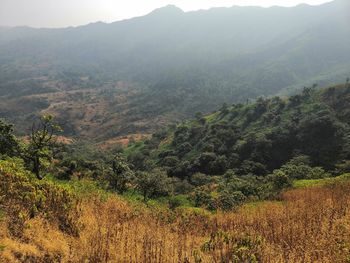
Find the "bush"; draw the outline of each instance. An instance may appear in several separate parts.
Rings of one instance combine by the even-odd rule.
[[[76,218],[78,217],[78,198],[69,190],[48,181],[41,181],[35,178],[34,175],[24,169],[23,161],[19,159],[0,160],[0,174],[1,178],[0,185],[0,208],[6,212],[10,219],[10,223],[9,228],[11,233],[15,236],[21,236],[27,220],[38,215],[44,216],[50,221],[56,223],[61,230],[69,234],[78,235],[78,226]]]
[[[145,163],[145,159],[146,161],[147,156],[141,152],[133,152],[129,154],[128,159],[129,162],[132,163],[134,168],[140,170],[145,170],[146,168]]]
[[[165,171],[159,169],[155,169],[148,173],[149,172],[139,172],[136,176],[136,180],[137,188],[142,194],[144,198],[144,201],[146,201],[150,198],[170,195],[173,191],[172,183],[170,178],[167,175]]]
[[[267,173],[266,166],[263,164],[262,163],[248,160],[244,160],[239,170],[239,174],[242,175],[252,174],[257,175],[264,175]]]
[[[288,160],[288,164],[293,165],[306,165],[310,166],[311,165],[311,161],[309,156],[303,155],[299,155],[294,157],[289,161]]]
[[[217,200],[217,208],[224,211],[229,211],[234,209],[240,205],[244,202],[246,198],[244,194],[242,192],[238,191],[236,191],[231,193],[227,191],[223,191],[221,192],[220,192],[218,197]]]
[[[186,179],[182,180],[181,179],[176,177],[172,177],[171,180],[174,190],[174,194],[184,194],[188,193],[192,191],[194,187],[189,183]]]
[[[107,180],[110,188],[119,192],[120,193],[122,193],[126,191],[128,187],[128,184],[131,184],[134,178],[134,174],[132,170],[129,167],[127,163],[121,155],[116,155],[114,159],[112,164],[112,168],[107,175]]]
[[[325,172],[323,168],[319,167],[310,167],[309,165],[301,164],[297,165],[293,164],[287,164],[282,166],[280,170],[288,176],[289,178],[294,179],[316,179],[323,178],[329,176],[329,174]]]
[[[192,150],[192,145],[190,143],[186,142],[184,143],[180,144],[182,145],[177,146],[177,154],[180,156],[184,156],[184,155]]]
[[[215,203],[211,195],[211,194],[210,190],[206,187],[199,187],[195,189],[191,196],[191,198],[193,201],[196,207],[202,207],[207,208],[211,210],[214,210],[216,207]]]
[[[271,176],[270,177],[271,180],[273,185],[274,190],[276,190],[278,191],[288,187],[290,187],[292,186],[292,182],[288,175],[281,170],[275,170]]]
[[[347,161],[343,161],[343,162],[336,165],[336,173],[339,174],[350,173],[350,160],[345,160]]]
[[[192,175],[190,181],[192,185],[197,186],[201,186],[209,184],[212,180],[213,179],[209,176],[205,174],[200,173],[196,173]]]
[[[19,146],[17,141],[14,135],[13,134],[13,126],[6,123],[0,119],[0,159],[2,154],[3,155],[13,156],[17,154],[19,150]]]
[[[169,156],[165,157],[162,161],[162,165],[168,167],[174,167],[178,165],[179,161],[178,157],[174,156]]]
[[[261,184],[260,180],[259,180],[254,176],[246,176],[238,177],[232,170],[228,170],[224,175],[219,186],[220,191],[227,191],[232,193],[238,191],[242,193],[247,197],[255,196],[258,195],[259,187]]]

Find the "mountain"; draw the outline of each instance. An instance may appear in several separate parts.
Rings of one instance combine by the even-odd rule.
[[[333,169],[337,163],[349,159],[350,133],[350,112],[348,106],[350,102],[350,84],[334,86],[326,89],[305,88],[302,93],[286,98],[277,97],[267,98],[260,98],[255,102],[230,106],[225,105],[218,111],[206,116],[197,115],[195,119],[183,123],[166,131],[155,133],[150,140],[130,145],[124,152],[137,169],[149,169],[152,165],[164,167],[170,175],[185,179],[198,172],[211,175],[222,175],[232,168],[239,176],[245,176],[250,174],[263,176],[279,168],[290,160],[297,156],[306,156],[312,166],[319,166],[328,170]]]
[[[9,118],[21,130],[25,130],[33,116],[39,113],[52,113],[62,122],[67,135],[93,139],[100,141],[131,134],[149,134],[171,122],[193,116],[197,111],[210,112],[222,103],[240,102],[263,95],[269,96],[278,93],[290,93],[297,89],[317,83],[323,86],[346,78],[350,73],[350,19],[348,13],[350,2],[338,0],[319,6],[300,5],[292,8],[274,7],[268,8],[248,7],[216,8],[187,13],[173,6],[160,8],[145,16],[113,23],[95,23],[84,26],[59,29],[37,29],[25,27],[0,29],[0,116]]]

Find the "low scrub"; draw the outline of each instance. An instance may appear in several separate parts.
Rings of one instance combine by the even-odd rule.
[[[78,215],[78,200],[72,192],[68,189],[46,180],[37,180],[34,175],[25,170],[22,161],[18,159],[9,159],[5,160],[0,160],[0,174],[1,178],[0,185],[0,208],[4,210],[9,219],[8,225],[11,235],[18,237],[22,236],[27,221],[35,217],[40,216],[53,223],[57,224],[60,230],[71,235],[78,235],[78,225],[76,219]]]
[[[0,261],[9,262],[184,262],[301,262],[347,262],[350,255],[350,211],[348,205],[350,201],[350,182],[343,181],[319,187],[292,189],[282,193],[280,202],[264,201],[253,206],[245,205],[232,212],[220,212],[210,213],[200,210],[181,207],[170,209],[163,207],[134,206],[114,195],[103,198],[98,194],[85,195],[79,205],[80,213],[74,213],[77,204],[67,190],[45,181],[39,182],[28,174],[24,174],[22,168],[12,160],[1,161],[1,176],[7,179],[1,182],[1,205],[6,214],[1,224],[0,240],[1,250]],[[15,213],[17,206],[26,217],[21,237],[14,236],[10,222],[16,218]],[[66,235],[72,229],[77,229],[76,222],[80,222],[78,235]]]

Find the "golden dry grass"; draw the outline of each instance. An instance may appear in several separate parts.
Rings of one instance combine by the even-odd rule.
[[[146,262],[296,262],[349,262],[350,250],[350,212],[349,208],[350,194],[350,182],[337,185],[290,190],[282,194],[280,202],[263,202],[254,206],[250,205],[244,206],[236,212],[209,214],[186,210],[169,211],[164,209],[135,208],[116,197],[111,197],[107,200],[102,200],[97,196],[86,197],[81,204],[81,214],[79,218],[80,232],[78,238],[63,233],[42,218],[30,219],[21,239],[12,238],[6,231],[6,219],[1,222],[0,244],[5,247],[0,257],[3,262]]]

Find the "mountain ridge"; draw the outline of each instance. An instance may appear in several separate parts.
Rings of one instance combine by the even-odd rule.
[[[95,23],[81,27],[61,29],[42,29],[20,28],[0,32],[0,117],[9,117],[8,111],[23,100],[28,102],[28,113],[15,118],[12,113],[10,121],[16,123],[21,131],[34,115],[50,112],[70,124],[66,131],[69,136],[81,135],[86,130],[89,138],[109,139],[114,136],[152,132],[166,124],[193,116],[198,111],[208,113],[224,102],[233,103],[262,95],[269,96],[279,93],[290,93],[315,83],[323,86],[346,79],[350,71],[350,29],[347,25],[348,15],[344,6],[350,3],[337,1],[318,6],[301,6],[290,8],[257,8],[243,7],[223,8],[192,12],[182,12],[175,7],[167,7],[156,12],[170,11],[174,16],[149,14],[145,16],[113,23]],[[67,99],[74,94],[87,94],[80,100]],[[90,114],[98,121],[90,125]],[[84,109],[84,105],[91,105],[91,109]],[[111,94],[109,98],[101,94],[105,93]],[[81,130],[82,121],[87,126]],[[157,119],[161,125],[154,124]]]
[[[235,9],[264,9],[262,10],[277,9],[286,10],[290,9],[310,7],[310,8],[337,4],[348,4],[347,0],[332,0],[325,3],[314,5],[303,3],[299,4],[295,6],[280,6],[276,5],[267,7],[264,7],[252,5],[245,6],[237,5],[233,5],[229,7],[213,7],[205,9],[201,9],[188,11],[184,11],[179,7],[173,4],[166,5],[155,9],[147,14],[109,22],[98,21],[76,26],[70,26],[54,28],[44,27],[34,27],[25,25],[17,26],[4,26],[0,25],[0,30],[1,28],[8,29],[21,29],[25,28],[30,29],[48,29],[57,30],[64,29],[85,27],[91,25],[98,24],[102,24],[109,25],[118,23],[149,16],[155,13],[162,13],[162,12],[166,13],[172,11],[175,13],[179,13],[186,14],[210,12],[220,10],[224,10],[229,11]]]

